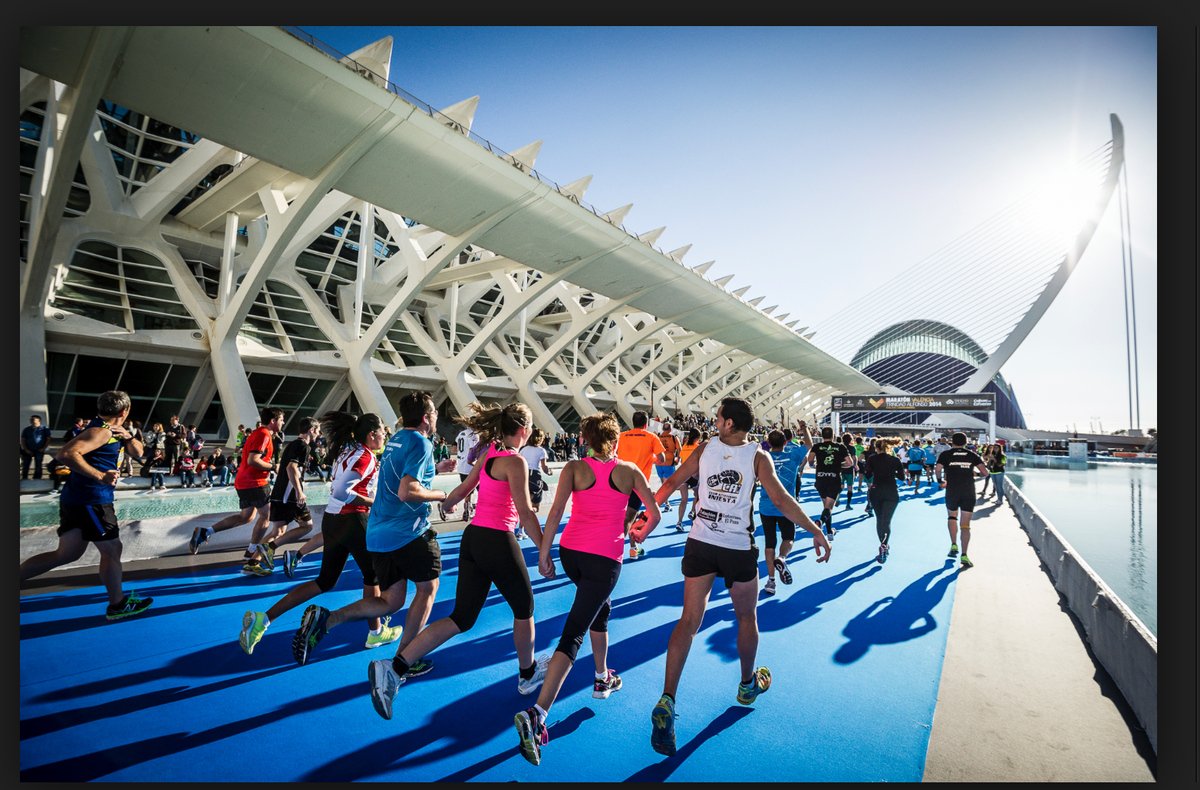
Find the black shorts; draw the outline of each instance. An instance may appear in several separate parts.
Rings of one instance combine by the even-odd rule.
[[[282,502],[271,499],[269,521],[274,522],[281,522],[285,524],[294,520],[298,522],[312,521],[307,505],[294,502]]]
[[[627,506],[628,509],[639,510],[643,508],[644,504],[641,499],[635,485],[635,489],[631,490],[629,500]]]
[[[371,552],[371,560],[380,589],[385,590],[394,584],[406,580],[417,582],[431,581],[440,577],[441,567],[440,547],[434,530],[430,529],[398,549],[383,553]]]
[[[240,509],[254,508],[256,509],[266,507],[270,501],[270,486],[265,484],[263,486],[249,489],[236,489],[238,496]]]
[[[969,487],[947,487],[945,491],[945,499],[948,512],[952,512],[958,510],[969,513],[973,513],[974,506],[976,502],[976,492],[973,484]]]
[[[86,542],[100,542],[119,538],[118,524],[113,502],[90,505],[69,505],[60,503],[60,525],[57,530],[57,535],[62,536],[73,529],[79,529]]]
[[[469,477],[469,473],[465,474],[459,472],[460,482],[465,482],[468,477]]]
[[[758,550],[757,545],[745,550],[738,550],[713,545],[689,537],[686,542],[684,554],[680,564],[684,577],[697,577],[713,574],[724,578],[727,589],[735,582],[757,581],[758,577]]]
[[[698,491],[699,483],[698,477],[695,476],[690,478],[686,481],[684,485]]]
[[[828,498],[837,499],[842,490],[841,476],[836,474],[826,476],[817,476],[815,483],[815,487],[818,494],[821,498]]]
[[[776,549],[777,541],[776,530],[778,529],[783,541],[795,541],[796,525],[784,516],[777,516],[765,515],[760,512],[760,516],[763,526],[766,548],[772,550]]]

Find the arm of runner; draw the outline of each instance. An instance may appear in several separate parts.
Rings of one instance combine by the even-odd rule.
[[[800,419],[799,423],[799,427],[804,436],[805,446],[811,449],[813,446],[812,435],[806,421]]]
[[[404,475],[401,479],[397,494],[401,501],[408,503],[434,502],[446,499],[446,494],[439,490],[425,488],[417,479],[409,475]]]
[[[540,467],[543,472],[548,475],[551,475],[552,473],[548,466],[546,456],[542,456],[540,460]]]
[[[500,457],[493,463],[492,472],[496,479],[508,482],[513,502],[518,514],[520,525],[530,535],[540,548],[543,542],[544,536],[539,520],[533,509],[529,488],[528,466],[524,458],[518,455]]]
[[[769,455],[760,448],[755,456],[754,464],[755,474],[771,501],[786,518],[812,534],[818,562],[824,562],[829,559],[831,547],[822,529],[815,525],[792,496],[788,493],[777,477],[773,463]]]
[[[566,504],[574,488],[574,478],[575,470],[581,462],[574,461],[567,463],[561,471],[560,478],[553,503],[548,513],[542,540],[539,544],[539,571],[545,578],[554,578],[555,572],[550,552],[555,536],[559,528]]]
[[[935,466],[935,473],[936,479],[938,483],[941,488],[945,488],[945,483],[943,479],[943,466],[938,462]]]
[[[448,473],[453,471],[457,465],[455,459],[447,458],[437,463],[435,469],[438,474]]]
[[[463,481],[445,497],[442,506],[442,510],[447,513],[454,513],[458,502],[462,501],[478,484],[483,464],[486,458],[486,454],[477,458],[467,478]]]
[[[264,471],[270,471],[274,469],[274,465],[270,462],[263,460],[261,451],[251,451],[245,455],[244,461],[252,468]]]
[[[106,426],[97,426],[86,430],[67,442],[56,456],[56,460],[70,468],[73,473],[77,473],[109,485],[115,485],[120,478],[119,471],[115,469],[102,472],[88,464],[83,456],[87,453],[99,448],[108,442],[113,432]]]
[[[303,486],[303,475],[297,462],[291,461],[288,465],[286,471],[289,479],[292,485],[297,491],[297,503],[302,505],[306,503],[306,497]]]
[[[650,490],[648,483],[639,470],[628,462],[619,462],[623,465],[627,465],[633,474],[634,484],[634,489],[646,507],[644,518],[636,522],[638,526],[630,530],[630,539],[635,543],[640,544],[661,521],[661,509],[657,503],[655,494]]]
[[[661,486],[655,494],[655,501],[658,506],[664,505],[669,498],[684,482],[698,474],[700,458],[707,443],[706,441],[699,444],[689,456]]]

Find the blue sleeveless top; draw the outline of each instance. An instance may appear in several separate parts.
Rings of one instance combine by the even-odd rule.
[[[60,499],[60,504],[71,505],[89,505],[113,502],[115,487],[92,479],[78,473],[71,473],[65,481]],[[91,466],[103,472],[117,468],[118,462],[123,449],[123,442],[114,436],[109,439],[107,443],[83,455],[83,459]],[[105,421],[97,417],[90,421],[84,430],[94,427],[106,427]]]

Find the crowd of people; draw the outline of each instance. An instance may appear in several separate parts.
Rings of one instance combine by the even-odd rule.
[[[486,408],[474,403],[461,418],[453,456],[437,432],[438,413],[428,392],[409,393],[400,399],[394,435],[377,415],[334,412],[299,420],[292,441],[282,439],[287,414],[267,406],[252,431],[239,426],[235,451],[227,460],[220,448],[202,455],[203,440],[176,418],[143,432],[130,417],[129,395],[111,390],[98,398],[96,418],[79,422],[55,460],[69,469],[60,500],[59,546],[20,564],[22,581],[79,558],[89,542],[101,552],[99,574],[108,594],[107,619],[117,620],[146,612],[153,600],[122,591],[119,529],[113,505],[114,486],[135,458],[154,476],[159,469],[179,468],[184,486],[193,485],[196,472],[226,484],[231,474],[241,509],[212,525],[194,529],[188,550],[195,555],[216,533],[254,522],[241,571],[246,575],[269,576],[278,563],[291,579],[306,555],[322,551],[317,578],[301,582],[263,611],[246,611],[238,642],[250,656],[273,622],[285,613],[333,589],[351,556],[363,578],[363,597],[333,611],[316,603],[307,606],[292,641],[294,659],[305,666],[330,630],[345,623],[367,621],[366,649],[397,643],[393,657],[369,662],[370,699],[379,716],[389,720],[401,685],[434,669],[430,654],[451,638],[473,629],[493,587],[512,612],[518,693],[538,697],[513,717],[521,754],[536,766],[549,742],[546,719],[587,635],[595,668],[593,697],[604,700],[623,686],[608,657],[608,623],[623,561],[645,556],[643,543],[663,519],[671,496],[681,491],[674,529],[687,534],[681,565],[684,582],[682,613],[667,642],[662,695],[651,711],[651,746],[664,755],[675,754],[676,697],[683,668],[717,577],[723,578],[735,612],[740,675],[735,700],[749,706],[772,686],[770,669],[757,665],[758,631],[755,610],[761,587],[753,502],[760,486],[768,594],[793,581],[787,562],[799,528],[812,536],[817,562],[828,562],[836,533],[833,512],[845,491],[845,508],[864,483],[880,542],[877,563],[888,560],[892,520],[905,486],[916,496],[922,480],[945,489],[950,555],[971,568],[967,553],[978,478],[991,479],[994,492],[1002,500],[1005,457],[1002,446],[969,447],[962,432],[944,442],[851,436],[824,426],[816,438],[803,420],[795,428],[762,426],[746,400],[725,398],[714,415],[651,422],[644,411],[633,412],[632,429],[623,432],[612,414],[585,416],[577,433],[560,433],[551,439],[532,425],[532,412],[521,403]],[[519,543],[524,538],[538,546],[537,573],[555,579],[558,565],[575,587],[575,597],[553,653],[536,656],[535,595]],[[457,582],[451,614],[429,624],[442,570],[439,538],[430,521],[434,502],[443,521],[463,504],[466,524],[458,547]],[[327,469],[331,493],[318,529],[306,502],[305,473]],[[796,501],[804,470],[810,465],[823,510],[815,522]],[[565,459],[544,525],[537,516],[554,457]],[[36,416],[22,435],[22,452],[33,454],[50,441]],[[457,471],[461,482],[450,492],[433,488],[434,476]],[[410,580],[415,588],[401,627],[389,622],[406,605]]]

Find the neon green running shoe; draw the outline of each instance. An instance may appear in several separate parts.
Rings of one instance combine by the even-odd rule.
[[[243,626],[239,638],[240,647],[248,654],[252,654],[255,647],[267,630],[266,618],[265,613],[248,611],[243,618]]]
[[[750,684],[739,684],[737,700],[742,705],[752,705],[758,696],[768,690],[771,684],[771,674],[769,669],[765,667],[760,667],[753,673]]]
[[[964,553],[960,558],[961,567],[966,568],[973,567],[973,563]]]
[[[273,570],[276,552],[276,549],[268,543],[260,544],[260,550],[262,554],[261,564],[267,568]]]
[[[381,628],[379,634],[369,632],[365,645],[366,649],[372,649],[379,646],[392,643],[400,639],[403,631],[403,626],[390,627],[390,617],[384,617],[381,623]]]

